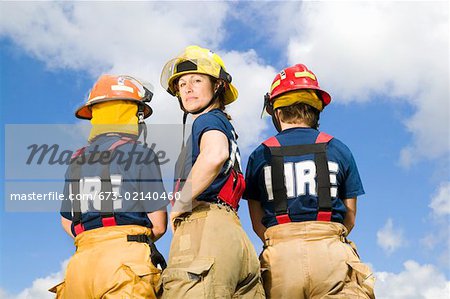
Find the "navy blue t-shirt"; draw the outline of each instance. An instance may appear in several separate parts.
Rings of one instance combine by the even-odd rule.
[[[200,144],[203,133],[213,130],[221,131],[227,138],[229,142],[229,151],[230,157],[221,170],[219,174],[209,187],[197,197],[197,200],[202,201],[214,201],[225,183],[229,175],[229,171],[233,166],[236,160],[240,164],[240,156],[236,141],[237,139],[234,129],[224,112],[219,109],[214,109],[197,117],[194,121],[192,127],[192,132],[186,144],[186,148],[184,153],[181,153],[179,160],[178,158],[176,169],[180,168],[180,161],[184,161],[184,167],[181,172],[181,178],[187,178],[193,164],[195,164],[200,152]],[[181,155],[186,155],[186,158],[181,157]],[[177,172],[175,176],[180,176]]]
[[[300,156],[284,157],[285,169],[285,177],[287,193],[289,215],[292,221],[312,221],[316,219],[318,206],[316,171],[314,161],[314,154]],[[334,137],[327,145],[327,156],[330,175],[332,206],[333,210],[332,221],[343,223],[346,213],[346,209],[343,203],[343,199],[352,198],[365,194],[355,161],[348,147]],[[242,198],[260,201],[265,213],[261,222],[267,227],[277,224],[273,205],[269,198],[273,199],[270,162],[271,157],[269,149],[261,143],[249,157],[246,173],[246,189]],[[320,131],[310,128],[290,128],[279,133],[275,136],[282,146],[306,144],[314,144]]]
[[[111,179],[112,191],[118,196],[113,205],[117,225],[140,225],[148,227],[153,227],[146,213],[162,209],[168,204],[157,157],[152,150],[136,143],[127,143],[115,149],[112,160],[109,164],[109,170]],[[107,164],[100,161],[89,160],[90,154],[97,152],[107,151],[116,141],[120,140],[120,136],[110,136],[102,135],[94,140],[84,151],[85,163],[81,164],[80,194],[85,200],[81,200],[82,222],[85,230],[94,229],[102,226],[100,213],[101,209],[101,197],[111,196],[113,194],[101,193],[101,174]],[[71,174],[72,165],[66,170],[64,193],[65,199],[62,203],[61,214],[64,218],[72,220],[73,210],[69,197],[72,193]]]

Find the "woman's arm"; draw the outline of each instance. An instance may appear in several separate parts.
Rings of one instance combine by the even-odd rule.
[[[172,209],[171,216],[171,220],[175,217],[193,208],[198,203],[194,200],[211,185],[220,172],[224,164],[229,159],[229,147],[228,140],[225,134],[217,130],[212,130],[204,133],[201,138],[200,145],[200,152],[198,157],[192,168],[181,193],[180,199],[176,201]]]

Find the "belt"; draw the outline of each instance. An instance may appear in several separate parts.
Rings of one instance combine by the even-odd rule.
[[[213,201],[209,203],[220,205],[219,206],[225,207],[227,210],[228,211],[232,210],[233,211],[236,213],[237,213],[237,210],[235,209],[229,204],[224,201],[219,199],[220,198],[218,198]]]
[[[149,236],[144,234],[139,234],[141,235],[127,235],[127,240],[128,242],[132,242],[145,243],[149,245],[150,249],[150,257],[152,264],[161,270],[164,270],[167,266],[167,264],[163,256],[157,249],[153,241]]]

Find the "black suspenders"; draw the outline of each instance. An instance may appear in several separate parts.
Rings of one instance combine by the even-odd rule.
[[[72,222],[74,226],[75,235],[82,233],[85,229],[81,220],[82,216],[80,195],[81,196],[80,184],[81,176],[81,167],[88,161],[95,163],[101,160],[102,163],[97,163],[102,165],[101,180],[101,194],[106,195],[101,201],[101,209],[100,213],[102,220],[102,226],[113,226],[117,225],[116,220],[114,215],[113,198],[110,170],[110,163],[112,159],[114,150],[121,145],[128,143],[135,143],[133,139],[123,137],[111,145],[108,150],[109,154],[106,159],[102,156],[104,152],[96,152],[88,157],[84,156],[84,148],[80,150],[72,157],[69,176],[71,187],[71,192],[75,198],[71,201],[73,212]]]
[[[296,145],[288,146],[281,146],[276,137],[272,137],[262,143],[270,149],[271,159],[271,175],[275,214],[278,224],[291,222],[288,209],[287,192],[285,184],[284,163],[284,157],[291,156],[300,156],[309,154],[313,154],[316,167],[317,175],[318,212],[316,220],[321,221],[331,221],[332,207],[332,203],[330,189],[331,186],[330,181],[328,163],[326,152],[327,144],[333,137],[327,134],[321,132],[317,138],[315,144]]]

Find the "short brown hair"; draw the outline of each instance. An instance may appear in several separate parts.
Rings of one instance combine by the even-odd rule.
[[[319,120],[320,112],[319,110],[307,104],[303,103],[297,103],[292,105],[278,108],[275,110],[280,110],[280,120],[285,123],[292,124],[303,122],[312,128],[318,128],[318,124]]]

